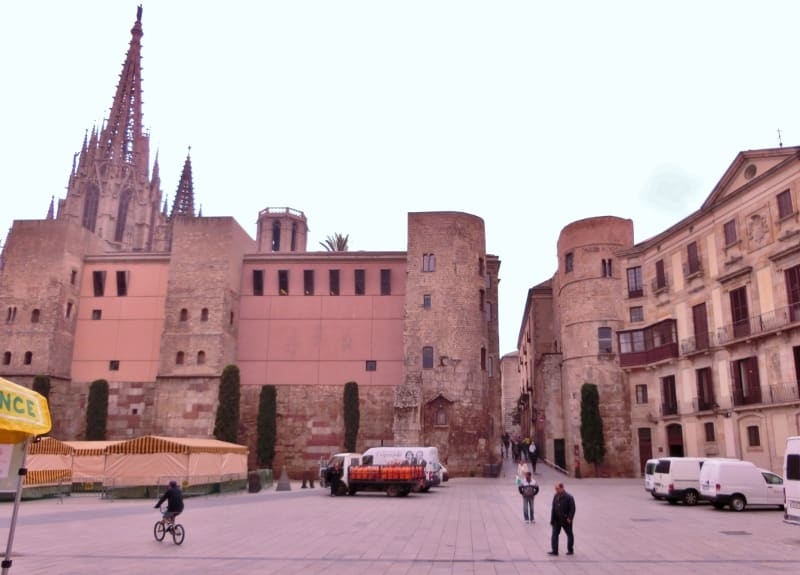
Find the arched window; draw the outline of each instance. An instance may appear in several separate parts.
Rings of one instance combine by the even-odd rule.
[[[200,365],[204,365],[206,357],[205,356],[205,352],[203,351],[198,351],[197,356],[197,364]]]
[[[115,234],[115,241],[121,242],[123,239],[129,206],[133,195],[132,189],[125,189],[121,195],[118,211]]]
[[[176,359],[175,361],[176,365],[183,365],[184,363],[184,352],[182,351],[178,351],[176,355]]]
[[[271,250],[276,252],[280,250],[280,241],[281,225],[279,220],[274,220],[272,226],[272,235]]]
[[[188,311],[185,307],[180,310],[180,322],[184,322],[188,321]]]
[[[93,232],[95,231],[98,207],[99,199],[99,191],[96,185],[90,185],[86,191],[86,195],[84,203],[84,208],[82,222],[83,227]]]
[[[444,426],[448,425],[448,416],[447,411],[444,407],[440,407],[435,414],[435,420],[434,425],[439,426]]]
[[[24,355],[24,364],[29,366],[32,362],[32,352],[30,351],[26,351]]]
[[[202,308],[201,313],[201,318],[200,316],[201,321],[206,322],[208,321],[209,313],[208,308]]]
[[[11,357],[12,355],[10,351],[6,351],[3,355],[3,365],[10,365],[11,361]]]
[[[34,323],[38,323],[40,318],[40,310],[38,309],[33,309],[31,313],[31,322]]]

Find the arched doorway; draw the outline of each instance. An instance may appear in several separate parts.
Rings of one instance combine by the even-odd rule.
[[[668,450],[668,455],[672,457],[684,457],[684,447],[682,433],[682,426],[677,423],[666,425],[667,442]]]

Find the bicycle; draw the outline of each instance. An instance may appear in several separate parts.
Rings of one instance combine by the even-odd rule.
[[[182,524],[175,523],[174,517],[170,516],[165,510],[162,514],[162,519],[155,522],[153,531],[155,539],[160,542],[163,541],[167,533],[172,533],[173,542],[177,545],[181,545],[183,543],[185,536],[185,529]],[[161,511],[160,506],[157,510]]]

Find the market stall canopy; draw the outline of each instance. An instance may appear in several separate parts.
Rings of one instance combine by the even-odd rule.
[[[40,435],[48,432],[51,428],[51,422],[49,410],[46,398],[37,392],[0,377],[0,443],[17,443],[22,441],[29,435]]]

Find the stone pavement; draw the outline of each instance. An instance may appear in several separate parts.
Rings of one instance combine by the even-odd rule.
[[[645,493],[640,479],[571,479],[540,463],[537,477],[542,489],[536,500],[536,525],[523,523],[521,499],[513,482],[515,466],[507,461],[499,478],[455,478],[428,493],[393,499],[383,494],[360,493],[353,497],[330,497],[322,487],[302,489],[299,482],[293,482],[291,491],[266,490],[256,494],[242,493],[190,498],[180,521],[188,531],[183,546],[175,546],[169,538],[157,543],[152,536],[152,525],[159,516],[150,500],[106,500],[87,495],[21,503],[9,574],[73,575],[155,573],[188,574],[357,574],[400,575],[623,574],[674,575],[696,572],[711,575],[734,573],[795,573],[800,563],[800,529],[782,523],[782,513],[776,510],[735,512],[714,510],[707,505],[688,507],[657,502]],[[575,556],[564,556],[565,540],[562,532],[560,557],[548,557],[550,533],[549,514],[554,482],[562,480],[576,499]],[[0,544],[4,553],[13,504],[0,503]]]

